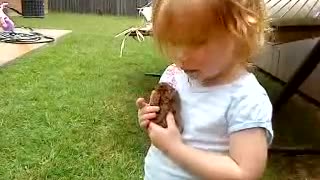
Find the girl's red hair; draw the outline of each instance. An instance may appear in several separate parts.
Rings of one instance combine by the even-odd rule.
[[[153,4],[153,35],[162,52],[167,52],[168,48],[173,45],[194,46],[204,43],[215,33],[218,28],[228,31],[239,43],[239,52],[247,62],[250,58],[264,42],[264,34],[266,27],[266,18],[264,2],[263,0],[155,0]]]

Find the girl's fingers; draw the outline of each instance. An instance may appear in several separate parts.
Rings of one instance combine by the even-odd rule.
[[[145,106],[145,107],[141,109],[141,113],[143,114],[152,113],[158,112],[160,109],[158,106]]]
[[[140,109],[141,109],[148,105],[145,100],[144,98],[138,98],[136,102],[136,106]]]
[[[148,128],[150,121],[150,120],[155,119],[157,115],[156,112],[158,112],[160,109],[160,107],[156,106],[151,106],[147,103],[146,103],[145,99],[141,98],[140,98],[136,100],[136,105],[139,109],[138,114],[140,127],[145,129]]]
[[[147,113],[149,114],[144,114],[140,117],[141,121],[149,120],[152,119],[156,118],[156,113]]]
[[[140,127],[144,129],[147,128],[150,122],[151,121],[146,120],[144,122],[143,120],[140,124]]]
[[[149,106],[149,105],[139,110],[138,111],[138,116],[140,117],[145,114],[152,113],[156,113],[158,109],[157,107],[151,106]]]
[[[154,89],[151,93],[150,98],[151,99],[155,96],[156,92]]]

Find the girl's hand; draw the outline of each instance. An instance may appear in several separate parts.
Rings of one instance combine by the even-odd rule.
[[[148,131],[149,136],[151,140],[152,144],[165,153],[169,151],[169,148],[173,148],[177,146],[178,145],[183,143],[182,140],[180,132],[176,124],[175,125],[175,120],[173,115],[172,113],[168,113],[167,118],[166,117],[168,127],[164,128],[152,122],[149,124]]]
[[[147,103],[146,103],[145,99],[141,98],[139,98],[138,100],[137,98],[136,104],[138,108],[138,116],[140,127],[146,130],[150,122],[150,120],[156,118],[156,114],[160,109],[160,107],[156,106],[151,106]],[[153,94],[152,92],[151,96],[151,98]]]

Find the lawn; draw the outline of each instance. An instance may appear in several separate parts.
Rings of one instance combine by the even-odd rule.
[[[153,49],[152,42],[148,40],[143,43],[137,43],[132,40],[128,41],[122,58],[119,57],[121,38],[115,40],[114,36],[129,26],[141,24],[141,19],[122,17],[65,14],[50,14],[44,19],[30,19],[14,18],[18,25],[44,28],[67,29],[74,32],[48,47],[42,48],[17,60],[13,64],[0,68],[0,107],[0,179],[116,179],[141,179],[143,172],[143,160],[147,147],[147,139],[145,135],[138,127],[136,115],[135,101],[138,96],[147,96],[158,79],[144,76],[145,72],[159,72],[168,65]],[[278,159],[271,161],[265,179],[284,179],[283,169],[278,167]]]

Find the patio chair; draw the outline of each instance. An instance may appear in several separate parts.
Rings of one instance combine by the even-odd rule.
[[[308,39],[320,37],[320,0],[265,0],[268,14],[274,36],[270,36],[267,43],[272,46]],[[275,116],[277,115],[281,108],[298,90],[298,89],[302,84],[312,73],[319,63],[320,59],[320,40],[318,39],[316,44],[300,65],[286,83],[275,102],[273,102]],[[304,154],[320,154],[320,149],[301,148],[273,147],[269,149],[272,152],[284,153],[293,155]],[[279,79],[273,75],[274,79]],[[319,102],[315,103],[319,105]],[[265,71],[260,68],[260,70]]]
[[[274,36],[269,39],[268,43],[272,45],[277,45],[282,44],[308,39],[320,37],[320,0],[294,0],[296,1],[288,0],[265,0],[271,23],[272,29],[273,27]],[[275,112],[278,112],[283,104],[287,102],[292,95],[297,91],[300,86],[309,76],[314,70],[319,62],[320,58],[315,58],[320,55],[320,42],[317,42],[313,49],[311,50],[309,54],[293,74],[291,78],[287,82],[285,87],[276,102],[274,102],[274,106]]]

